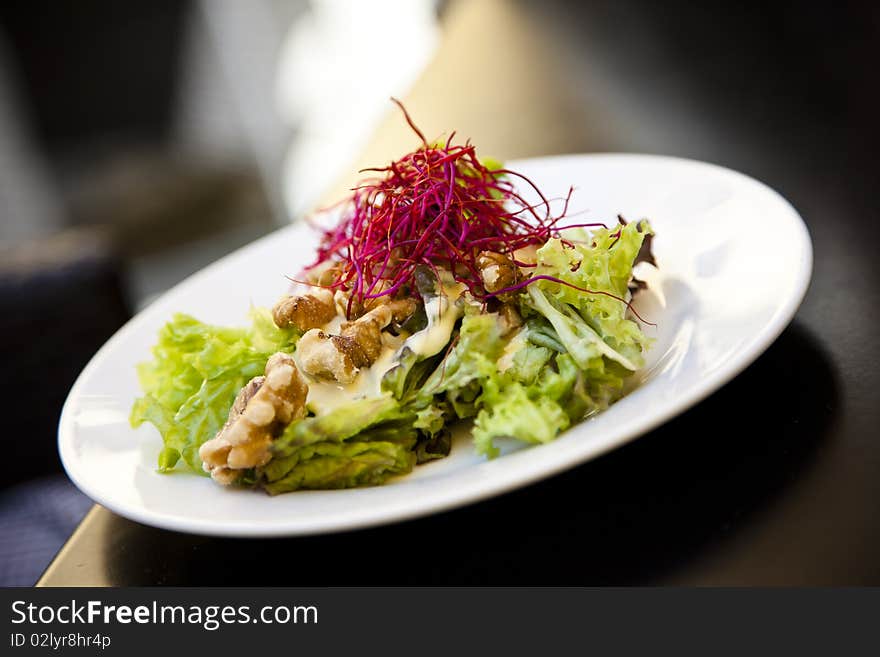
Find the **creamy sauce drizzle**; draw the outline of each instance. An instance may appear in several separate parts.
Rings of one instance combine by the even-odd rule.
[[[352,383],[345,385],[330,381],[325,381],[303,374],[309,386],[306,404],[309,410],[318,415],[323,415],[346,403],[360,399],[375,398],[388,394],[381,390],[381,382],[386,373],[399,364],[400,353],[407,347],[421,358],[427,358],[440,352],[449,342],[455,323],[462,313],[460,306],[450,301],[459,298],[464,286],[456,283],[444,284],[440,295],[430,298],[425,305],[427,324],[425,328],[411,335],[394,336],[383,331],[383,348],[378,358],[370,367],[362,368]],[[340,314],[335,317],[322,328],[323,332],[337,334],[345,317]]]
[[[425,310],[427,318],[427,326],[409,337],[405,343],[414,353],[423,358],[435,355],[448,344],[455,322],[461,315],[461,308],[449,302],[449,297],[445,295],[439,295],[428,301],[425,305]]]
[[[401,337],[387,336],[394,339],[395,345],[386,339],[381,353],[371,367],[362,368],[352,383],[345,385],[330,381],[319,380],[305,374],[309,387],[306,404],[310,411],[318,415],[326,414],[341,405],[355,400],[380,397],[384,394],[381,389],[381,382],[384,375],[397,364],[397,356],[399,352],[399,346],[403,341]]]

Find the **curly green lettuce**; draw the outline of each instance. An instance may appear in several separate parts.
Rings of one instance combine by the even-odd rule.
[[[636,322],[627,317],[627,305],[620,300],[627,298],[634,262],[647,235],[653,234],[650,225],[644,221],[593,231],[586,242],[564,242],[558,239],[550,239],[537,252],[537,275],[548,275],[570,284],[566,285],[548,280],[540,280],[528,286],[529,299],[523,304],[538,312],[551,323],[562,344],[583,370],[590,359],[600,355],[616,361],[632,372],[643,365],[643,354],[650,343]]]
[[[538,250],[535,274],[559,280],[540,279],[529,285],[520,302],[523,314],[529,318],[523,330],[527,344],[516,352],[509,367],[504,371],[484,369],[480,395],[475,399],[476,415],[473,434],[476,450],[491,457],[499,454],[494,439],[508,436],[529,443],[547,443],[575,422],[604,409],[623,395],[625,379],[644,364],[643,354],[650,342],[637,323],[628,317],[626,300],[634,262],[651,228],[645,221],[595,231],[585,240],[576,242],[551,239]]]
[[[400,405],[398,401],[389,395],[378,398],[358,400],[341,406],[324,415],[308,417],[290,424],[272,446],[273,458],[268,464],[257,471],[257,479],[271,495],[304,488],[344,488],[382,483],[392,476],[409,472],[417,460],[414,451],[418,438],[418,431],[413,427],[414,415]]]

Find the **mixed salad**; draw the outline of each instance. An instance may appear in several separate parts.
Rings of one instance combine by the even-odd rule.
[[[646,220],[628,223],[621,217],[612,225],[565,222],[572,189],[564,199],[547,199],[526,177],[492,160],[478,158],[472,143],[456,144],[453,137],[429,143],[400,106],[421,143],[415,151],[369,174],[336,209],[337,224],[323,231],[316,259],[295,278],[293,288],[271,309],[254,309],[249,328],[213,327],[185,314],[177,314],[161,329],[151,362],[141,364],[137,373],[145,394],[132,406],[131,425],[152,422],[165,440],[157,463],[162,473],[181,468],[209,475],[218,483],[261,488],[273,494],[299,490],[377,485],[451,452],[450,425],[463,420],[471,422],[474,450],[490,458],[498,454],[497,440],[506,437],[533,444],[548,443],[572,425],[608,407],[623,394],[626,379],[641,367],[649,342],[629,301],[645,284],[633,277],[633,266],[642,260],[654,264],[650,248],[653,231]]]

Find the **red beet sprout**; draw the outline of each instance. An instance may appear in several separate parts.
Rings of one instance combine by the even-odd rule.
[[[324,287],[349,292],[349,315],[353,303],[396,294],[412,283],[416,267],[445,268],[478,299],[486,300],[505,291],[519,289],[532,282],[543,279],[571,285],[553,277],[533,276],[508,289],[491,294],[484,289],[477,261],[479,254],[485,250],[500,253],[513,259],[516,251],[525,247],[540,246],[566,228],[600,226],[604,224],[557,225],[566,214],[573,189],[569,189],[559,213],[553,214],[551,203],[529,178],[510,169],[490,169],[476,157],[474,146],[468,141],[462,145],[453,143],[454,132],[445,142],[428,143],[399,100],[392,99],[402,111],[408,124],[423,143],[419,148],[385,167],[362,170],[382,175],[363,181],[354,188],[342,211],[342,218],[336,226],[325,231],[316,258],[307,271],[326,264],[332,265],[332,281]],[[513,181],[522,181],[538,194],[539,203],[530,203],[518,191]]]

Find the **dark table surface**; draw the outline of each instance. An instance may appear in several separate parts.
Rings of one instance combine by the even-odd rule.
[[[880,361],[877,244],[877,93],[874,46],[880,33],[878,11],[869,5],[836,10],[771,3],[752,13],[737,7],[702,9],[695,3],[601,2],[499,2],[451,2],[443,15],[444,35],[437,57],[406,100],[422,126],[438,132],[452,126],[473,137],[483,152],[507,158],[547,153],[609,150],[659,152],[707,160],[746,172],[782,192],[803,215],[813,238],[815,257],[812,285],[793,323],[751,367],[716,394],[659,429],[610,454],[535,485],[466,508],[392,526],[335,535],[275,540],[215,539],[143,527],[95,506],[41,579],[40,585],[245,584],[275,585],[394,584],[880,584]],[[390,118],[364,154],[364,161],[382,161],[410,143]]]

